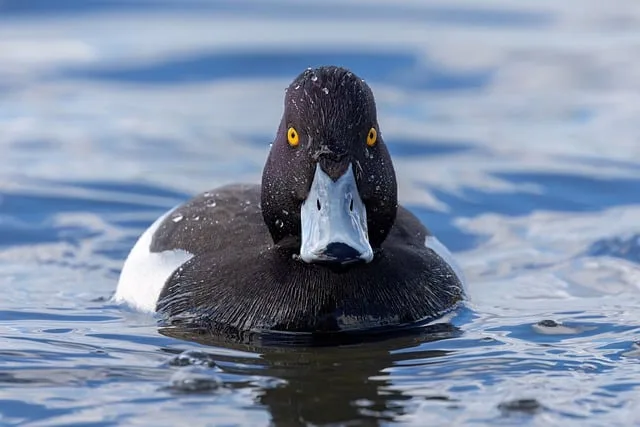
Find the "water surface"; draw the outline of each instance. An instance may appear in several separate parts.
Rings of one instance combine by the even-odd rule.
[[[0,425],[265,425],[638,425],[640,332],[640,123],[640,9],[634,0],[617,0],[615,7],[595,0],[555,2],[493,0],[476,5],[461,1],[339,2],[136,1],[41,1],[3,0],[0,7],[0,323]],[[160,333],[153,318],[109,303],[123,261],[138,235],[163,212],[193,194],[232,181],[257,182],[281,113],[283,89],[303,68],[327,64],[347,65],[368,81],[377,96],[381,128],[394,156],[402,200],[454,251],[468,277],[469,304],[433,333],[336,347],[304,348],[231,345]]]

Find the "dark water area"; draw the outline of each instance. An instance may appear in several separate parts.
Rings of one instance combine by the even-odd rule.
[[[0,425],[252,425],[506,425],[621,426],[640,425],[640,129],[640,7],[632,0],[611,4],[590,0],[555,2],[493,0],[481,3],[432,1],[309,2],[0,0],[0,351]],[[230,344],[178,330],[159,330],[153,317],[110,302],[123,261],[139,235],[161,214],[192,195],[231,181],[257,182],[281,113],[284,88],[303,68],[327,64],[345,65],[367,80],[377,97],[380,126],[394,158],[401,199],[454,253],[467,275],[469,304],[418,334],[324,346]]]

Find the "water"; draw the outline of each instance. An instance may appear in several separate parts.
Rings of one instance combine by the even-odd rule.
[[[304,425],[639,425],[640,225],[640,95],[640,8],[635,0],[554,2],[493,0],[476,5],[461,1],[358,2],[272,3],[181,1],[43,1],[3,0],[0,11],[0,425]],[[302,68],[329,63],[347,65],[370,83],[378,99],[381,128],[394,156],[402,200],[455,252],[468,277],[470,304],[436,332],[339,347],[306,348],[234,346],[160,334],[152,318],[109,303],[122,262],[137,236],[164,211],[195,193],[232,181],[257,181],[281,112],[283,89]]]

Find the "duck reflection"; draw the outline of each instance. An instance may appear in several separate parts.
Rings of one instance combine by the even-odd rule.
[[[267,338],[248,344],[230,343],[217,337],[196,331],[173,328],[160,329],[162,334],[183,340],[192,341],[212,347],[212,353],[217,365],[226,373],[248,376],[265,376],[282,380],[280,385],[273,387],[259,387],[257,403],[264,405],[271,415],[272,425],[281,426],[326,425],[378,425],[392,420],[405,413],[406,401],[412,399],[392,387],[388,370],[401,360],[404,364],[412,360],[443,357],[448,353],[423,344],[459,336],[460,330],[450,323],[438,323],[401,336],[387,339],[383,336],[372,337],[334,337],[339,343],[331,346],[333,339],[309,340],[308,346],[273,345],[273,339]],[[259,354],[259,359],[232,355],[228,351],[216,353],[216,349],[223,350],[231,349]],[[246,387],[245,382],[235,386]]]

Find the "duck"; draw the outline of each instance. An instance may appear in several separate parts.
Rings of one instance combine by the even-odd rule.
[[[329,333],[401,328],[438,319],[458,306],[465,299],[464,274],[449,251],[410,210],[399,204],[396,175],[390,153],[382,137],[374,95],[368,84],[349,69],[335,65],[306,69],[293,80],[285,92],[283,113],[263,169],[261,184],[230,184],[200,193],[162,215],[139,237],[124,263],[113,300],[159,316],[164,324],[187,324],[213,332],[220,331],[271,333]]]

